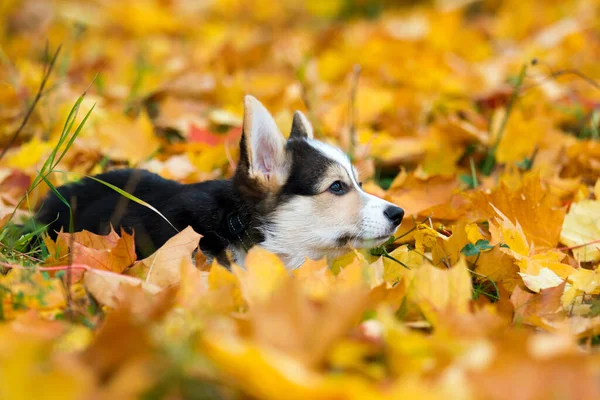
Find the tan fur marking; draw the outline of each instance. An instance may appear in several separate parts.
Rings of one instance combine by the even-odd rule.
[[[320,194],[313,196],[314,202],[314,215],[325,223],[343,226],[346,225],[358,225],[360,221],[361,198],[359,193],[354,187],[348,176],[346,171],[340,164],[333,164],[328,169],[321,183]],[[349,188],[347,193],[342,196],[338,196],[332,193],[327,190],[332,183],[338,180],[342,182]]]

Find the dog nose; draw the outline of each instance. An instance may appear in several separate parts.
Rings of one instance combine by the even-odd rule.
[[[384,211],[385,216],[395,225],[399,225],[402,221],[404,215],[404,211],[402,208],[394,206],[388,206]]]

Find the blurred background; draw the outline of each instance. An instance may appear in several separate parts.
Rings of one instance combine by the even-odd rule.
[[[0,382],[0,398],[167,399],[497,399],[598,398],[600,325],[600,251],[600,0],[441,0],[437,1],[297,0],[0,0]],[[253,248],[248,255],[247,270],[192,265],[191,256],[199,237],[188,229],[175,237],[163,255],[136,261],[132,236],[76,234],[54,242],[9,223],[16,206],[16,217],[27,216],[48,188],[80,177],[129,166],[145,168],[184,183],[231,176],[236,164],[242,123],[244,94],[253,94],[269,108],[283,134],[288,136],[294,111],[303,110],[314,125],[316,137],[344,148],[358,168],[365,190],[399,204],[407,212],[396,242],[333,259],[306,263],[291,276],[274,256]]]
[[[90,174],[125,165],[140,166],[181,181],[196,181],[231,175],[235,163],[241,127],[243,94],[252,93],[270,109],[284,135],[288,135],[294,110],[306,111],[320,139],[332,141],[351,154],[369,191],[403,203],[409,215],[417,215],[449,199],[450,190],[470,186],[470,160],[480,163],[494,136],[523,64],[528,66],[521,90],[527,90],[499,145],[498,162],[517,165],[536,154],[544,178],[569,177],[569,166],[558,171],[555,166],[567,147],[579,145],[571,140],[589,139],[598,134],[598,89],[573,75],[551,74],[568,68],[590,77],[600,77],[600,6],[598,1],[493,0],[385,1],[363,0],[285,1],[98,0],[90,1],[46,0],[3,0],[0,5],[0,148],[13,144],[0,162],[0,189],[5,207],[15,203],[59,139],[75,100],[87,89],[78,120],[95,104],[89,119],[57,169]],[[47,67],[58,46],[62,47],[39,104],[14,143],[10,142],[35,96]],[[444,196],[412,200],[411,188],[422,188],[424,181],[432,188],[442,184]],[[68,175],[52,174],[55,184],[69,179]],[[397,191],[388,191],[395,179]],[[599,168],[591,164],[590,175]]]

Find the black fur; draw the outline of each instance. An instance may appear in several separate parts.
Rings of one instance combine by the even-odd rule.
[[[252,244],[260,243],[263,238],[258,228],[269,221],[269,216],[276,207],[293,195],[309,196],[316,194],[316,184],[331,162],[304,140],[305,132],[295,132],[294,127],[285,148],[292,160],[290,177],[279,193],[265,193],[258,183],[249,178],[249,165],[245,134],[241,134],[240,159],[234,177],[229,180],[218,180],[186,185],[164,179],[157,175],[144,170],[134,169],[117,170],[98,175],[96,178],[125,190],[156,208],[180,231],[190,226],[203,236],[200,242],[200,249],[209,257],[216,257],[222,264],[229,264],[224,252],[229,245],[240,244],[240,236],[231,232],[228,226],[228,216],[235,214],[246,228],[243,237],[252,239]],[[145,257],[151,254],[177,233],[173,227],[153,211],[128,199],[105,185],[89,178],[85,178],[79,182],[57,188],[61,195],[72,204],[75,231],[87,230],[99,234],[109,234],[111,225],[116,229],[122,227],[129,233],[134,232],[138,257]],[[55,238],[58,231],[69,229],[69,210],[52,192],[42,204],[35,218],[43,224],[49,224],[49,234]]]
[[[127,191],[158,209],[179,231],[189,226],[202,235],[201,250],[208,256],[221,258],[226,247],[238,238],[232,236],[226,226],[226,216],[236,211],[250,230],[255,224],[252,203],[246,201],[235,189],[231,180],[218,180],[186,185],[164,179],[147,171],[129,169],[110,172],[96,176],[97,178]],[[121,226],[130,233],[135,232],[136,251],[140,257],[148,256],[161,246],[171,237],[177,233],[167,222],[150,209],[129,200],[112,189],[90,178],[86,178],[72,185],[62,186],[58,190],[64,198],[71,202],[74,209],[74,231],[86,230],[100,234],[108,234],[111,224],[116,229]],[[53,193],[43,203],[37,215],[37,219],[44,224],[50,224],[49,233],[55,237],[55,232],[69,227],[69,210]]]
[[[287,152],[291,154],[292,161],[290,175],[286,183],[282,189],[281,197],[288,197],[291,195],[296,195],[311,196],[317,194],[317,186],[327,170],[334,162],[310,145],[306,140],[292,139],[287,142],[286,148]]]

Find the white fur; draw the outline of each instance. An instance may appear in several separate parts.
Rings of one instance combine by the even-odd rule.
[[[352,184],[359,194],[360,202],[360,210],[340,210],[325,220],[318,207],[322,207],[322,203],[309,196],[298,196],[280,206],[275,212],[270,223],[262,229],[266,240],[261,244],[266,249],[279,255],[289,269],[294,269],[300,266],[306,258],[319,259],[325,256],[335,256],[340,254],[345,250],[338,248],[338,239],[343,236],[349,234],[357,237],[347,244],[356,248],[377,246],[385,241],[397,228],[384,214],[385,209],[393,204],[363,191],[357,179],[356,172],[346,154],[337,148],[315,140],[308,140],[309,144],[330,159],[342,166],[347,173]],[[360,213],[356,224],[356,212]]]
[[[331,159],[340,164],[347,172],[355,188],[360,194],[362,202],[361,213],[361,236],[367,241],[386,235],[389,236],[394,233],[396,228],[383,213],[386,208],[395,205],[389,202],[375,196],[367,193],[361,188],[357,178],[356,170],[352,165],[347,155],[339,148],[312,139],[309,144]],[[390,229],[394,229],[390,234]]]

